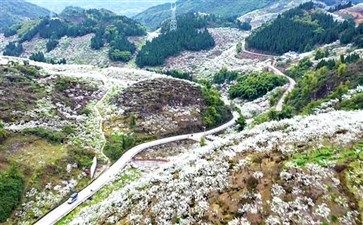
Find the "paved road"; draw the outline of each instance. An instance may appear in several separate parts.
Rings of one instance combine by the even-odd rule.
[[[64,203],[55,209],[50,212],[36,223],[34,225],[50,225],[54,224],[60,220],[85,201],[99,190],[104,186],[111,181],[111,179],[121,171],[125,166],[129,162],[139,153],[148,148],[159,145],[181,140],[192,139],[200,140],[201,137],[217,133],[222,131],[234,125],[239,116],[238,112],[233,112],[233,119],[227,123],[221,126],[211,130],[204,132],[176,136],[162,139],[142,144],[135,147],[126,152],[124,155],[105,172],[102,174],[88,186],[86,188],[79,192],[77,201],[72,204]]]
[[[288,89],[285,91],[283,95],[278,102],[276,106],[276,111],[281,111],[283,107],[284,102],[288,94],[294,89],[296,85],[296,81],[294,80],[290,77],[283,73],[275,67],[275,61],[276,63],[275,57],[276,56],[259,53],[252,52],[245,49],[245,41],[243,44],[243,51],[249,54],[255,55],[258,56],[262,56],[272,58],[272,63],[270,64],[268,64],[268,66],[274,73],[278,75],[283,76],[288,79],[289,83]]]
[[[289,83],[289,85],[287,89],[284,93],[283,95],[278,102],[276,106],[276,111],[281,111],[283,107],[284,102],[288,94],[295,88],[296,84],[295,80],[294,80],[290,77],[286,75],[279,70],[273,65],[270,65],[268,66],[275,74],[286,77],[288,79]]]

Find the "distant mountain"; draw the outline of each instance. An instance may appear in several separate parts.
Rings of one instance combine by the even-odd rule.
[[[177,14],[179,15],[191,12],[197,12],[213,14],[223,17],[238,17],[258,9],[264,9],[270,7],[272,7],[265,12],[273,11],[277,12],[286,10],[294,7],[299,4],[310,0],[261,0],[179,0],[177,3]],[[143,24],[152,30],[156,29],[164,21],[169,18],[171,13],[170,8],[170,4],[166,3],[152,7],[144,11],[133,17],[137,21]],[[329,6],[335,5],[341,3],[343,0],[316,0],[316,2],[321,2]],[[363,0],[352,0],[353,4],[361,3]]]
[[[67,7],[61,13],[50,18],[46,17],[39,19],[29,20],[4,28],[3,34],[7,42],[2,55],[15,56],[24,56],[23,54],[31,54],[29,58],[36,61],[55,63],[68,61],[70,55],[76,57],[73,50],[69,55],[65,56],[63,53],[70,45],[69,43],[73,41],[80,42],[84,44],[82,48],[91,55],[97,50],[102,56],[106,53],[109,59],[116,62],[120,61],[125,62],[129,61],[136,50],[136,45],[127,37],[137,37],[146,35],[146,29],[142,25],[131,19],[125,16],[118,15],[113,12],[106,9],[85,9],[78,7]],[[63,51],[62,55],[48,56],[58,51],[61,47]]]
[[[178,0],[177,3],[177,15],[183,14],[189,12],[199,12],[213,14],[220,16],[227,17],[239,16],[243,14],[251,11],[256,9],[264,7],[275,1],[276,0],[210,0]],[[165,20],[170,16],[170,4],[164,4],[152,7],[145,11],[135,16],[134,19],[152,29],[156,28]]]
[[[76,6],[81,7],[87,9],[91,9],[95,8],[97,9],[104,8],[112,11],[120,15],[132,16],[137,14],[153,6],[172,1],[170,0],[139,0],[135,1],[125,0],[112,1],[94,0],[63,0],[59,1],[39,0],[27,0],[27,1],[38,5],[48,9],[57,13],[59,13],[68,6]]]
[[[296,8],[291,9],[281,14],[273,21],[265,24],[255,30],[246,40],[247,46],[250,48],[259,50],[264,52],[268,52],[278,54],[282,54],[291,51],[293,51],[301,53],[310,51],[322,45],[331,43],[338,40],[343,44],[353,43],[360,47],[362,45],[363,26],[359,26],[356,30],[354,22],[347,21],[341,22],[334,20],[333,16],[320,9],[312,2],[308,2]]]
[[[332,5],[339,4],[343,2],[349,2],[349,1],[353,3],[354,4],[362,3],[363,1],[363,0],[351,0],[347,1],[339,0],[320,0],[318,1],[323,2],[328,5]]]
[[[0,30],[1,30],[6,27],[10,26],[18,22],[20,22],[29,19],[33,19],[42,17],[46,16],[50,14],[50,11],[46,9],[30,3],[22,0],[1,0],[0,15]]]

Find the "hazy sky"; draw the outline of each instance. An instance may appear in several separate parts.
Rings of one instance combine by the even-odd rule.
[[[168,2],[173,2],[173,0],[25,0],[38,5],[58,13],[62,11],[66,6],[77,6],[85,8],[105,8],[113,11],[116,13],[129,16],[132,16],[146,9],[155,5],[162,4]]]

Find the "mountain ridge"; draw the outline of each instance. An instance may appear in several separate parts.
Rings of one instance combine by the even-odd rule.
[[[244,1],[233,0],[229,0],[227,5],[223,2],[216,0],[200,0],[196,1],[188,0],[178,0],[177,3],[177,14],[179,15],[190,12],[200,12],[204,13],[215,14],[219,16],[227,17],[231,17],[240,15],[259,8],[264,7],[271,3],[273,0],[254,1],[242,0]],[[137,21],[147,26],[151,29],[155,29],[165,20],[170,16],[170,4],[164,4],[152,7],[137,15],[132,18]]]
[[[2,0],[1,4],[0,13],[0,31],[4,28],[12,25],[18,22],[21,22],[28,19],[33,19],[42,17],[46,16],[50,14],[49,10],[28,2],[21,0]]]

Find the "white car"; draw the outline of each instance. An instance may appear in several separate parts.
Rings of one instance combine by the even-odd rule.
[[[69,199],[68,199],[67,203],[70,204],[71,204],[77,200],[78,194],[79,193],[73,193]]]

